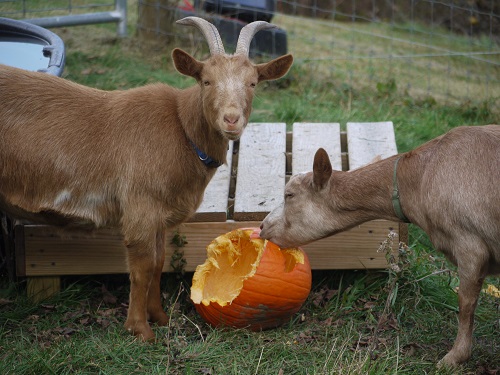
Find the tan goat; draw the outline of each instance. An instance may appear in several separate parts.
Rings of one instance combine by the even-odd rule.
[[[322,148],[316,152],[312,172],[294,176],[285,187],[285,203],[269,214],[261,225],[261,236],[284,247],[299,246],[337,233],[373,219],[402,220],[406,219],[422,228],[429,236],[435,247],[442,252],[457,266],[460,280],[459,296],[459,322],[458,333],[453,348],[442,360],[443,364],[454,365],[469,360],[471,352],[474,312],[484,279],[487,275],[500,273],[500,125],[459,127],[409,152],[385,159],[349,172],[333,171],[327,154]]]
[[[197,84],[182,91],[159,83],[122,91],[103,91],[82,86],[61,78],[0,65],[0,209],[18,218],[67,227],[120,227],[124,237],[130,274],[130,303],[125,327],[139,338],[147,341],[155,338],[147,319],[164,326],[168,321],[160,301],[160,279],[164,262],[166,231],[186,220],[195,212],[203,197],[204,190],[220,164],[225,162],[229,141],[240,137],[249,119],[255,87],[260,81],[276,79],[286,74],[294,60],[290,54],[255,66],[248,58],[250,42],[257,31],[274,26],[260,20],[247,25],[241,31],[234,55],[226,54],[216,27],[201,18],[187,17],[177,23],[196,26],[208,40],[211,56],[205,61],[199,61],[180,49],[173,49],[172,56],[177,71],[196,79]]]

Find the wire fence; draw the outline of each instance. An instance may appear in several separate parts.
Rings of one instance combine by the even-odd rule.
[[[175,26],[174,20],[187,15],[196,15],[207,18],[216,23],[227,43],[234,43],[243,24],[254,18],[266,19],[280,27],[268,38],[261,38],[270,55],[278,55],[288,51],[294,55],[296,65],[303,66],[310,78],[348,90],[361,90],[374,87],[382,91],[395,90],[399,93],[430,100],[459,103],[466,101],[487,102],[500,109],[500,0],[253,0],[128,0],[129,11],[137,15],[137,31],[140,36],[172,38],[184,46],[195,43],[200,49],[205,43],[198,32]],[[0,0],[0,17],[39,19],[48,17],[62,19],[61,15],[76,16],[83,14],[115,12],[125,0],[55,0],[50,2],[39,0]]]
[[[331,1],[282,1],[278,9],[282,12],[276,20],[282,20],[290,36],[290,48],[301,46],[293,51],[297,59],[304,61],[335,82],[341,81],[349,87],[375,86],[380,90],[397,89],[414,97],[429,97],[457,102],[469,101],[490,101],[499,106],[500,90],[500,1],[471,1],[393,0],[379,1],[369,0]],[[314,17],[315,31],[311,32],[301,26],[303,16]]]
[[[285,49],[292,53],[297,64],[303,64],[315,79],[351,90],[361,90],[369,86],[382,90],[394,90],[414,97],[453,102],[473,101],[490,102],[500,108],[500,0],[306,0],[286,1],[272,1],[273,9],[267,16],[286,34]],[[184,29],[172,27],[173,19],[192,14],[210,18],[225,33],[239,32],[243,13],[246,21],[263,13],[259,7],[269,5],[269,1],[240,1],[240,5],[223,7],[221,1],[214,0],[196,1],[139,0],[137,29],[165,37],[185,38],[183,43],[192,42],[193,36],[201,45],[205,42],[196,33],[190,34]],[[232,20],[235,26],[233,32],[224,25]],[[283,51],[278,39],[270,41],[278,46],[278,52]],[[224,13],[220,19],[213,12]],[[163,14],[176,14],[169,18]],[[153,14],[153,20],[146,15]],[[225,3],[238,3],[232,0]]]
[[[493,32],[495,23],[500,19],[500,14],[489,13],[486,26],[480,31],[460,21],[460,27],[455,26],[455,15],[452,5],[448,6],[446,23],[444,17],[418,18],[410,16],[416,13],[415,8],[410,8],[410,12],[403,15],[395,12],[389,14],[389,18],[360,16],[355,7],[352,14],[342,13],[342,18],[336,12],[329,18],[315,19],[315,25],[321,32],[310,32],[301,26],[301,17],[283,15],[283,21],[290,36],[290,48],[297,59],[326,79],[330,79],[338,85],[339,81],[347,86],[361,89],[366,86],[375,86],[382,90],[394,88],[413,97],[423,97],[455,102],[461,102],[465,100],[498,102],[500,95],[500,49],[498,35]],[[430,8],[438,2],[426,1],[407,1],[412,4],[427,4]],[[356,2],[350,2],[353,6]]]

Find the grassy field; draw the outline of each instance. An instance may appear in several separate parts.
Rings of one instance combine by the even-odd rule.
[[[411,225],[407,253],[399,259],[400,271],[314,271],[313,289],[304,306],[287,325],[277,329],[257,333],[243,330],[209,328],[198,316],[189,299],[190,274],[181,275],[165,274],[162,283],[165,309],[171,318],[169,326],[154,328],[159,341],[153,344],[138,344],[123,328],[128,300],[128,279],[126,275],[63,278],[63,293],[42,303],[33,303],[25,297],[24,282],[10,283],[3,276],[0,281],[0,374],[335,374],[500,374],[500,298],[482,292],[476,315],[475,341],[471,360],[461,368],[451,371],[437,369],[435,364],[451,347],[457,330],[457,276],[454,267],[434,251],[427,236]],[[265,84],[258,89],[251,121],[283,121],[290,125],[295,121],[332,121],[344,124],[348,121],[394,121],[399,151],[406,151],[456,126],[499,122],[499,109],[489,100],[453,104],[438,97],[424,96],[398,90],[399,77],[359,85],[340,76],[325,77],[316,64],[312,70],[308,60],[296,61],[288,76],[278,82]],[[116,39],[113,26],[103,25],[60,29],[55,31],[64,39],[67,49],[66,78],[91,86],[106,89],[122,89],[159,81],[182,87],[193,84],[192,79],[183,77],[172,69],[169,50],[151,46],[142,46],[133,36],[124,40]],[[320,35],[313,22],[305,27],[309,32]],[[500,288],[500,279],[490,278],[485,282]],[[298,51],[308,46],[296,45]]]
[[[500,47],[487,38],[470,39],[457,36],[444,30],[416,24],[408,25],[393,25],[388,22],[376,24],[368,22],[347,23],[318,20],[314,22],[303,22],[302,18],[281,15],[273,21],[286,29],[290,42],[290,50],[297,51],[296,56],[324,80],[340,81],[359,90],[368,90],[378,83],[396,82],[398,94],[409,95],[414,97],[431,96],[437,100],[457,104],[466,97],[486,101],[491,100],[499,106],[500,86],[486,83],[484,76],[497,77],[499,72],[500,56],[498,52]],[[497,52],[490,55],[473,55],[484,51]]]

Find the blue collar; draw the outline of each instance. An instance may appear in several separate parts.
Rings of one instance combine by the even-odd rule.
[[[223,164],[218,161],[217,161],[210,157],[202,151],[195,145],[193,141],[189,140],[192,146],[196,152],[199,158],[207,167],[212,168],[217,168],[221,166]]]

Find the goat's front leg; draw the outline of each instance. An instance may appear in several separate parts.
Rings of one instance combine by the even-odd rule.
[[[156,249],[154,241],[137,240],[137,241],[125,237],[125,244],[127,248],[127,258],[130,276],[130,289],[129,306],[125,328],[137,337],[144,341],[154,340],[155,336],[147,320],[147,308],[148,304],[150,287],[153,280],[157,264],[156,255]]]
[[[459,303],[459,323],[457,336],[452,348],[440,362],[440,365],[444,365],[453,367],[470,359],[472,348],[472,338],[474,319],[474,315],[478,300],[479,295],[484,279],[480,274],[480,268],[477,266],[473,273],[471,267],[467,267],[467,273],[459,271],[460,282],[458,295]]]

